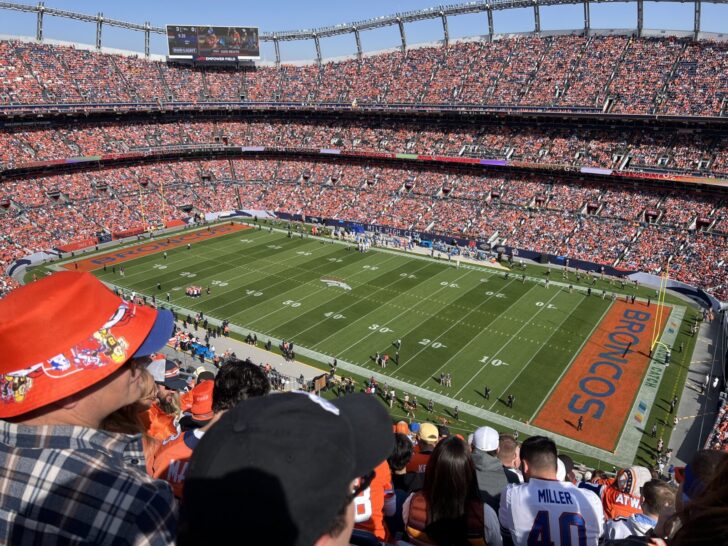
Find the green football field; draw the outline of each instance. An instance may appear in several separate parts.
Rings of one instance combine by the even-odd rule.
[[[147,296],[154,294],[162,304],[168,291],[173,305],[181,309],[204,312],[207,317],[227,320],[251,331],[295,343],[296,349],[305,348],[316,352],[324,364],[334,359],[355,365],[365,378],[370,371],[412,386],[423,404],[423,391],[437,397],[438,404],[450,417],[454,406],[478,408],[524,424],[532,421],[571,362],[607,312],[612,300],[553,285],[548,288],[530,277],[524,282],[519,274],[506,277],[502,271],[400,253],[373,249],[363,254],[340,243],[333,244],[313,238],[286,237],[286,232],[250,229],[196,243],[189,250],[184,246],[169,250],[166,260],[161,252],[124,262],[125,275],[99,270],[94,272],[103,280]],[[200,298],[186,297],[184,288],[192,285],[204,287]],[[376,353],[390,355],[389,365],[384,369],[375,363]],[[441,386],[440,374],[452,374],[452,387]],[[401,340],[398,364],[393,363],[397,340]],[[515,395],[514,408],[507,407],[506,396]],[[491,391],[489,401],[483,396],[486,385]],[[561,281],[561,273],[554,272],[552,281]],[[597,288],[609,288],[603,280]]]

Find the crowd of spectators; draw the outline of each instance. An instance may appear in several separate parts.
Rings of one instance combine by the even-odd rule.
[[[619,527],[649,521],[652,528],[677,510],[678,525],[659,530],[678,546],[703,533],[716,544],[724,517],[728,463],[711,452],[700,451],[677,492],[642,467],[623,468],[614,480],[598,474],[578,480],[570,462],[547,437],[531,437],[521,446],[514,437],[482,426],[466,441],[431,423],[417,423],[419,432],[400,422],[393,440],[384,410],[373,400],[349,395],[332,403],[295,393],[266,398],[270,385],[252,363],[224,363],[219,371],[227,380],[199,376],[187,396],[175,394],[176,364],[141,353],[148,331],[139,331],[136,357],[147,358],[144,374],[139,363],[117,370],[151,386],[139,399],[128,392],[116,407],[115,397],[72,392],[83,408],[99,413],[98,423],[85,431],[84,441],[110,460],[111,413],[149,411],[146,426],[134,420],[139,453],[148,454],[147,473],[140,467],[124,483],[145,484],[155,507],[123,523],[139,535],[144,524],[171,543],[180,514],[180,543],[196,543],[246,526],[256,542],[259,531],[244,523],[258,505],[269,521],[299,516],[300,502],[329,487],[345,463],[341,448],[353,449],[359,472],[349,469],[334,497],[346,499],[346,513],[335,522],[323,521],[310,542],[351,530],[356,495],[370,488],[372,517],[356,526],[361,538],[464,544],[469,537],[497,546],[506,538],[520,543],[540,515],[518,520],[537,503],[519,504],[512,499],[539,486],[572,504],[564,515],[581,517],[579,541],[595,546],[602,535],[613,540]],[[262,156],[240,159],[182,159],[9,178],[0,185],[0,298],[18,284],[2,274],[13,260],[32,253],[105,236],[157,227],[209,212],[255,209],[378,224],[391,228],[478,238],[497,244],[659,274],[669,261],[671,276],[728,300],[726,203],[712,194],[591,183],[542,174],[478,174],[460,169],[351,164],[337,160],[271,159]],[[185,67],[44,44],[0,40],[0,104],[82,102],[277,100],[410,103],[433,102],[602,108],[608,98],[613,112],[717,115],[726,109],[728,47],[719,43],[616,36],[521,36],[486,42],[466,42],[367,56],[363,60],[239,70]],[[13,168],[30,162],[193,144],[295,147],[482,156],[538,163],[615,168],[666,169],[728,173],[728,143],[718,135],[556,127],[447,126],[422,128],[413,123],[371,122],[189,120],[147,123],[105,123],[11,128],[0,131],[0,169]],[[263,453],[270,429],[287,426],[272,451],[256,460],[269,471],[296,478],[280,480],[288,495],[302,477],[312,481],[278,512],[259,500],[262,489],[243,495],[251,480],[224,484],[206,493],[195,480],[219,479],[215,461],[233,461],[240,446]],[[22,473],[8,452],[24,448],[22,466],[32,459],[29,440],[41,442],[35,449],[58,455],[55,444],[27,431],[16,446],[17,424],[4,422],[5,483],[17,488]],[[305,467],[295,468],[292,453],[306,453],[306,448],[341,426],[350,446],[332,442],[331,459],[304,457]],[[184,472],[171,474],[169,448],[195,458],[180,513],[171,497],[182,497]],[[59,402],[61,395],[45,388],[45,403],[15,396],[19,414],[6,403],[4,420]],[[727,451],[728,412],[724,403],[707,443],[711,450]],[[69,509],[58,519],[75,525],[73,539],[102,520],[83,521],[84,510]],[[106,491],[126,461],[116,469],[96,467],[95,489]],[[26,540],[40,527],[31,518],[9,518],[0,527],[24,529]],[[10,353],[4,374],[27,373],[29,363]],[[322,502],[301,528],[308,533],[318,515],[342,509]],[[58,403],[44,429],[47,435],[68,408]],[[60,504],[32,512],[38,520],[55,516]],[[132,493],[126,493],[114,513],[131,512]],[[113,381],[80,386],[109,394]],[[278,404],[297,408],[276,424]],[[80,435],[83,423],[70,420],[64,429]],[[82,297],[95,292],[107,303],[110,295],[90,285]],[[105,441],[91,437],[103,423],[109,432]],[[201,515],[206,507],[219,519],[213,527]],[[232,503],[225,486],[250,507]],[[172,335],[165,331],[154,336],[161,346]],[[28,309],[39,301],[37,295],[15,309]],[[61,481],[70,473],[43,470]],[[271,529],[265,539],[277,541],[279,529]],[[36,495],[24,504],[51,502]],[[695,515],[714,518],[708,526]]]
[[[672,37],[642,38],[631,36],[523,36],[484,41],[462,41],[443,46],[414,47],[407,50],[374,54],[357,59],[292,65],[247,67],[239,70],[189,67],[144,60],[136,57],[104,54],[71,47],[19,41],[0,42],[0,104],[161,101],[203,102],[208,101],[271,101],[369,103],[449,103],[553,107],[568,106],[603,109],[606,99],[611,97],[613,113],[660,113],[717,116],[724,110],[726,82],[724,67],[728,49],[723,42],[693,42]]]
[[[579,54],[581,59],[571,71],[571,76],[567,81],[559,104],[566,106],[588,106],[600,108],[604,105],[606,85],[614,70],[615,63],[619,60],[629,44],[629,39],[622,36],[604,36],[594,40],[589,40]]]
[[[678,253],[685,243],[686,231],[669,228],[663,228],[655,226],[647,226],[642,231],[637,239],[630,249],[623,262],[624,268],[639,270],[657,274],[663,271],[668,259]]]
[[[706,448],[714,450],[728,451],[728,402],[723,402],[720,407],[713,428],[710,433],[706,442]]]
[[[728,49],[721,45],[710,41],[691,41],[685,45],[685,51],[677,63],[674,75],[667,89],[666,96],[658,111],[662,113],[688,115],[705,115],[704,112],[719,113],[727,96],[728,78],[725,67],[728,62]]]
[[[8,203],[3,215],[9,225],[3,246],[3,264],[28,253],[107,233],[121,232],[143,226],[158,226],[193,213],[246,208],[381,224],[396,228],[481,238],[520,248],[658,273],[671,257],[674,277],[705,288],[723,298],[728,289],[723,279],[726,273],[725,236],[719,232],[725,215],[725,204],[711,196],[646,191],[635,188],[565,182],[552,177],[532,175],[483,176],[439,170],[422,171],[373,165],[346,165],[341,162],[249,159],[162,162],[7,181],[0,197]],[[712,226],[715,232],[703,233],[695,228]]]
[[[671,272],[679,279],[687,283],[704,289],[715,294],[728,294],[728,254],[725,247],[725,238],[718,235],[700,232],[687,232],[684,249],[675,255],[671,265]]]
[[[186,121],[75,124],[71,127],[46,125],[13,127],[0,131],[0,167],[11,168],[38,161],[113,153],[142,152],[151,148],[199,145],[258,146],[313,149],[328,148],[359,152],[370,151],[454,156],[469,155],[481,158],[504,159],[532,163],[573,167],[594,167],[641,171],[646,169],[680,173],[687,172],[713,175],[728,171],[726,164],[728,142],[724,136],[701,132],[673,134],[669,131],[649,131],[641,129],[599,129],[579,126],[559,127],[525,124],[434,124],[424,127],[421,123],[373,120],[368,122],[345,120],[302,121],[275,118],[255,121],[191,119]]]
[[[663,456],[663,439],[641,459],[647,466],[614,467],[612,474],[578,464],[548,436],[532,435],[519,443],[517,431],[463,425],[459,410],[401,397],[373,378],[358,386],[337,376],[336,359],[324,383],[298,380],[303,391],[270,394],[273,389],[285,387],[270,366],[239,359],[228,349],[221,359],[209,341],[227,331],[228,321],[212,328],[202,313],[181,318],[168,309],[148,307],[132,295],[133,306],[90,274],[67,271],[47,276],[18,289],[0,303],[5,328],[26,336],[45,331],[30,351],[10,351],[4,361],[0,484],[23,516],[1,520],[3,534],[36,543],[62,541],[112,543],[121,540],[134,543],[194,545],[225,543],[243,528],[250,543],[289,546],[367,544],[407,546],[485,544],[527,544],[530,538],[559,537],[551,532],[562,521],[560,545],[576,536],[583,546],[643,544],[721,544],[724,537],[728,486],[728,458],[725,447],[725,407],[721,408],[706,448],[689,454],[687,466],[663,468],[673,450]],[[177,349],[209,355],[214,367],[189,368],[159,352],[170,342]],[[47,354],[76,371],[52,377],[26,371]],[[125,342],[114,350],[82,351],[67,340],[100,338],[99,327],[106,338]],[[386,409],[396,403],[409,414],[409,421],[395,421]],[[588,434],[595,420],[579,418],[576,430]],[[206,331],[205,344],[186,328],[192,324]],[[84,373],[84,358],[96,358],[95,374]],[[292,355],[294,344],[282,341],[281,348]],[[257,335],[248,333],[247,343],[257,345]],[[75,306],[77,320],[65,320]]]
[[[521,223],[516,225],[512,234],[508,237],[503,236],[505,244],[519,248],[534,246],[528,241],[540,241],[539,247],[542,247],[544,252],[556,255],[566,255],[566,240],[576,227],[576,219],[573,214],[566,212],[559,213],[551,211],[540,214],[530,212],[525,220]]]
[[[657,96],[659,92],[670,79],[670,71],[676,60],[680,58],[687,42],[681,41],[674,38],[644,38],[638,39],[632,38],[607,92],[616,99],[612,111],[616,113],[650,113],[655,109]],[[704,112],[712,112],[711,108],[705,108]]]
[[[4,265],[24,254],[91,238],[101,233],[116,233],[147,226],[157,226],[195,214],[236,209],[264,210],[379,224],[401,229],[478,238],[516,247],[659,274],[671,257],[673,277],[704,288],[724,299],[728,294],[725,248],[728,242],[721,232],[726,209],[721,199],[710,195],[646,190],[631,186],[609,186],[571,181],[545,175],[509,174],[496,177],[461,173],[451,169],[418,170],[410,168],[298,159],[265,159],[258,157],[248,159],[159,162],[6,181],[2,186],[3,218],[9,226],[1,246]]]
[[[673,194],[665,197],[663,202],[660,205],[660,209],[665,211],[661,219],[661,223],[674,225],[682,227],[691,227],[692,223],[699,219],[707,219],[712,216],[718,204],[715,199],[707,196],[695,195],[692,199],[688,200],[683,199],[681,194]]]

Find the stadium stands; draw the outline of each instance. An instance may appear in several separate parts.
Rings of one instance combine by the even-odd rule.
[[[483,158],[508,159],[553,166],[612,168],[626,172],[653,171],[681,174],[685,172],[718,175],[726,170],[727,137],[697,133],[689,137],[683,134],[674,137],[667,131],[647,133],[643,130],[599,130],[587,127],[557,127],[489,124],[476,127],[470,124],[433,125],[425,129],[412,122],[375,121],[368,125],[358,121],[299,121],[274,119],[267,121],[242,122],[230,120],[169,122],[76,124],[72,127],[19,127],[0,132],[0,163],[7,168],[16,168],[31,162],[81,156],[122,153],[193,144],[205,145],[260,146],[283,148],[333,148],[355,152],[370,151],[456,156],[471,155]]]
[[[707,289],[722,299],[728,294],[725,265],[726,238],[723,234],[695,232],[697,217],[719,225],[725,209],[709,197],[684,193],[645,192],[633,187],[584,185],[541,175],[511,175],[500,177],[464,175],[455,171],[419,171],[410,169],[298,160],[255,159],[161,162],[93,171],[30,178],[4,183],[2,196],[12,204],[3,214],[9,226],[2,245],[3,265],[28,253],[88,238],[101,232],[114,233],[145,226],[159,225],[191,214],[247,208],[382,224],[391,227],[496,240],[509,246],[657,273],[671,256],[674,277]]]
[[[728,403],[723,402],[719,409],[716,420],[706,442],[706,449],[725,451],[728,451]]]
[[[509,36],[490,42],[457,42],[445,47],[425,47],[367,56],[361,62],[350,60],[301,65],[283,65],[281,69],[265,66],[239,72],[210,68],[190,68],[145,61],[138,58],[107,55],[68,47],[6,40],[0,44],[0,104],[47,104],[51,103],[165,101],[198,102],[214,101],[237,102],[242,96],[254,101],[401,103],[469,104],[607,109],[617,113],[664,113],[684,115],[717,116],[721,114],[726,85],[724,66],[728,48],[725,42],[694,42],[673,38],[639,38],[623,36],[564,36]]]
[[[666,38],[596,35],[524,35],[420,47],[331,62],[242,68],[192,67],[41,43],[0,40],[0,105],[114,104],[123,109],[136,103],[195,103],[199,109],[191,114],[117,116],[69,122],[61,117],[0,125],[0,222],[0,298],[18,284],[4,273],[13,260],[41,251],[163,227],[215,212],[250,209],[379,225],[395,229],[468,239],[482,247],[492,244],[659,275],[669,263],[671,277],[706,290],[720,300],[728,301],[728,198],[707,184],[689,186],[679,174],[718,178],[728,176],[728,135],[715,125],[694,129],[636,123],[620,124],[567,116],[531,121],[492,118],[432,118],[368,116],[356,111],[357,105],[469,105],[550,112],[627,114],[709,117],[728,116],[728,43]],[[353,107],[348,115],[272,111],[245,115],[205,112],[206,103],[240,101],[315,103],[334,102]],[[478,166],[415,162],[405,155],[396,161],[329,156],[312,160],[311,153],[322,149],[509,160],[509,168],[480,170]],[[723,403],[705,447],[728,452],[728,407]],[[648,182],[592,176],[584,168],[670,176]],[[80,156],[88,160],[67,170],[41,169],[37,162],[75,163]],[[140,155],[106,163],[95,156],[131,153]],[[242,155],[240,147],[267,147],[266,152]],[[595,477],[594,489],[619,486]],[[470,466],[471,451],[465,448],[461,457]]]
[[[113,233],[183,218],[190,214],[245,207],[374,223],[399,228],[488,239],[527,249],[657,273],[671,256],[677,277],[707,288],[723,298],[728,290],[723,283],[726,222],[722,199],[709,195],[571,181],[556,174],[468,174],[452,169],[443,170],[258,158],[149,163],[10,180],[4,184],[2,197],[9,205],[2,213],[10,226],[3,245],[3,264],[28,252],[107,232]],[[726,74],[719,69],[728,53],[724,43],[687,41],[673,38],[559,35],[504,37],[493,42],[463,41],[444,47],[423,47],[321,64],[266,66],[236,70],[186,67],[59,46],[17,41],[0,41],[0,104],[191,102],[251,100],[461,104],[590,108],[618,113],[721,114]],[[34,162],[116,153],[159,151],[193,145],[256,146],[481,157],[570,169],[589,167],[634,171],[720,175],[728,172],[728,140],[720,133],[705,131],[688,133],[579,124],[516,124],[452,122],[425,126],[414,120],[285,118],[278,116],[249,119],[187,117],[183,121],[168,119],[20,125],[0,130],[0,168],[17,168]],[[691,80],[698,82],[698,92],[687,98]]]

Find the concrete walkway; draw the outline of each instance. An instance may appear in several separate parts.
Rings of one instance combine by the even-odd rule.
[[[243,360],[249,358],[254,364],[270,364],[272,368],[282,375],[291,378],[288,388],[298,388],[297,379],[302,375],[307,381],[322,374],[324,370],[296,361],[287,361],[279,354],[266,350],[261,346],[265,343],[259,339],[258,346],[254,346],[232,338],[223,336],[210,339],[211,346],[215,348],[216,354],[221,355],[228,350],[234,352],[237,357]],[[214,365],[209,362],[200,362],[199,358],[193,358],[189,352],[177,351],[170,347],[166,347],[161,351],[168,356],[181,360],[183,368],[191,367],[195,369],[201,366],[211,371],[215,371]],[[205,332],[201,327],[195,330],[194,325],[188,325],[185,331],[200,338],[204,338]],[[182,330],[182,321],[177,321],[177,327]],[[209,321],[217,325],[217,321]]]
[[[701,323],[696,344],[688,372],[687,379],[677,412],[678,423],[670,438],[669,448],[673,450],[673,456],[669,464],[681,466],[689,462],[696,451],[703,448],[706,439],[714,423],[719,402],[719,390],[724,379],[721,364],[726,348],[722,341],[720,316],[713,321]],[[716,375],[720,377],[718,388],[712,388],[713,379]],[[704,390],[706,375],[710,375],[710,385]]]

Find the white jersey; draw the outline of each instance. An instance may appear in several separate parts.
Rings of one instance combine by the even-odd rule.
[[[526,484],[509,484],[502,493],[499,514],[500,523],[511,535],[515,546],[597,546],[604,529],[604,516],[601,498],[589,491],[580,490],[573,483],[531,478]]]
[[[633,535],[644,536],[647,532],[655,527],[658,522],[643,514],[635,514],[627,518],[619,517],[607,522],[605,529],[605,539],[616,540],[626,538]]]

